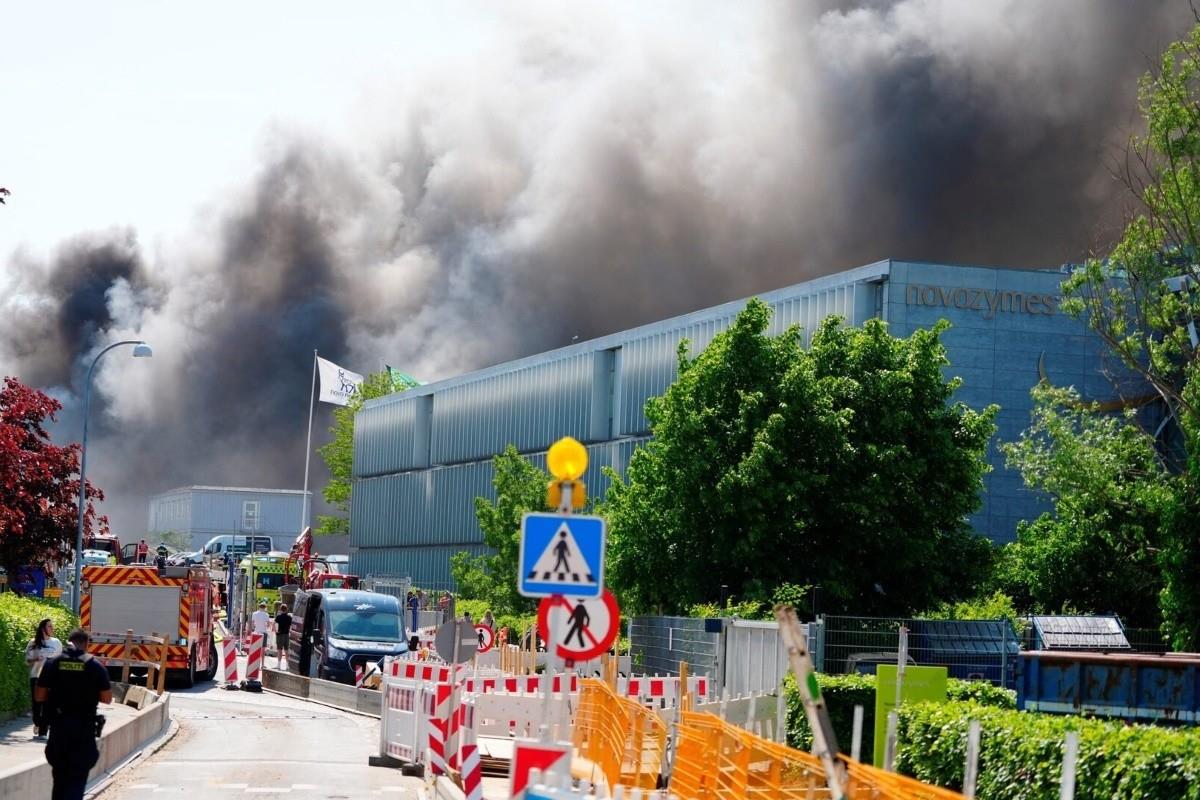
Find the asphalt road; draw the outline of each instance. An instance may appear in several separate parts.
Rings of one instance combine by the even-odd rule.
[[[205,683],[191,690],[171,692],[171,713],[181,729],[160,751],[125,769],[97,796],[105,800],[144,800],[173,795],[195,798],[224,798],[278,795],[288,798],[346,799],[366,797],[417,798],[422,780],[401,775],[398,770],[368,766],[367,758],[378,750],[378,720],[266,692],[259,694],[222,690],[214,683]]]

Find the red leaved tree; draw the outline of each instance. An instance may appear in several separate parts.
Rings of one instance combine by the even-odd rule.
[[[80,446],[75,443],[61,448],[52,443],[44,426],[62,407],[61,403],[42,392],[24,385],[16,378],[6,377],[0,395],[0,563],[14,576],[19,565],[64,561],[73,551],[77,528]],[[107,517],[97,517],[92,501],[103,500],[103,493],[88,482],[85,536],[98,526],[98,532],[108,532]]]

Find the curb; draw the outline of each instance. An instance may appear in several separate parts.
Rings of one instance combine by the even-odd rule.
[[[270,693],[289,698],[318,705],[351,714],[377,720],[381,719],[379,715],[347,708],[285,692],[263,686],[263,692]]]
[[[177,720],[172,719],[167,729],[148,742],[139,750],[131,754],[124,760],[107,772],[92,786],[88,787],[85,793],[85,800],[89,800],[99,796],[110,787],[120,772],[154,754],[172,740],[180,730],[180,726]]]

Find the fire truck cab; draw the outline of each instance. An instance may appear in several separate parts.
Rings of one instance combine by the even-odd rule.
[[[102,633],[119,637],[131,630],[136,635],[157,636],[166,638],[168,677],[189,688],[197,681],[211,680],[217,674],[218,660],[213,634],[214,587],[207,569],[200,567],[169,566],[161,569],[152,564],[87,566],[82,570],[80,617],[82,627],[90,633]],[[88,650],[112,670],[120,669],[123,644],[91,643]],[[133,659],[149,661],[157,660],[155,648],[136,648]]]

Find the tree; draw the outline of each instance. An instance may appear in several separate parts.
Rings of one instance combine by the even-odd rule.
[[[1120,416],[1096,413],[1095,406],[1083,404],[1076,391],[1043,385],[1034,388],[1033,423],[1017,442],[1001,445],[1010,467],[1019,468],[1026,484],[1055,498],[1055,510],[1018,526],[1017,542],[1006,546],[997,573],[997,584],[1024,609],[1045,612],[1119,613],[1126,623],[1142,627],[1157,627],[1160,621],[1159,594],[1164,584],[1158,559],[1177,487],[1159,457],[1152,437],[1138,427],[1133,409]]]
[[[662,397],[648,400],[645,411],[655,438],[634,452],[624,481],[615,474],[603,508],[610,525],[610,576],[634,609],[676,610],[717,599],[722,586],[747,600],[768,600],[779,585],[820,586],[824,609],[877,613],[909,612],[973,593],[990,562],[991,544],[971,531],[964,518],[977,507],[995,407],[976,412],[950,401],[959,381],[942,378],[947,358],[939,337],[945,325],[901,339],[890,336],[884,322],[875,319],[855,330],[830,317],[816,331],[809,349],[802,348],[797,328],[776,337],[765,336],[771,312],[763,302],[753,299],[728,328],[694,359],[680,346],[678,377]]]
[[[525,512],[544,510],[549,475],[529,462],[510,443],[503,452],[493,458],[493,485],[497,495],[494,503],[483,497],[475,498],[475,509],[485,543],[494,553],[475,557],[464,551],[451,556],[451,572],[463,597],[486,600],[494,613],[523,614],[534,610],[534,601],[517,593],[517,576],[519,553],[521,518]]]
[[[77,443],[62,447],[53,444],[45,428],[46,420],[53,421],[62,406],[58,401],[37,390],[25,386],[15,377],[6,377],[0,395],[0,563],[12,576],[21,565],[64,561],[73,553],[78,521],[79,465],[80,448]],[[103,493],[89,481],[86,486],[85,535],[108,532],[108,518],[96,515],[93,501],[103,500]]]
[[[416,383],[399,386],[393,381],[390,371],[369,374],[346,406],[340,406],[334,410],[334,421],[329,430],[333,437],[330,442],[318,448],[318,452],[324,460],[331,474],[331,479],[322,491],[325,501],[336,508],[342,515],[319,515],[315,534],[320,535],[345,535],[349,533],[349,515],[351,494],[351,478],[353,463],[354,417],[365,401],[412,388]]]
[[[1200,648],[1200,539],[1193,524],[1200,507],[1200,461],[1196,445],[1200,434],[1200,351],[1196,320],[1200,315],[1200,122],[1200,29],[1198,25],[1183,39],[1168,47],[1157,67],[1140,81],[1139,98],[1146,133],[1131,139],[1122,176],[1137,200],[1120,240],[1106,257],[1091,259],[1063,284],[1065,310],[1085,318],[1126,370],[1141,378],[1160,398],[1157,409],[1170,425],[1155,424],[1153,433],[1166,432],[1156,442],[1166,464],[1180,477],[1172,482],[1172,505],[1164,512],[1159,555],[1163,588],[1160,600],[1164,627],[1179,648]]]

